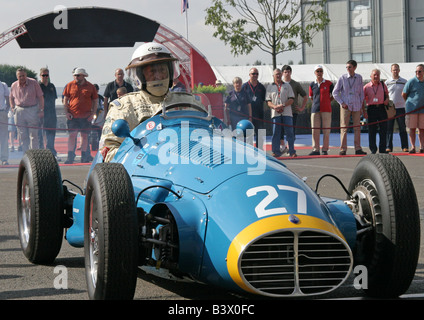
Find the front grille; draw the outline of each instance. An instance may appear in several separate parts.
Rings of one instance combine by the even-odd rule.
[[[272,296],[295,296],[320,294],[332,291],[345,281],[349,274],[352,266],[352,254],[347,244],[335,236],[321,232],[306,230],[292,230],[273,233],[257,239],[248,245],[242,254],[240,262],[241,273],[248,285],[261,294]]]

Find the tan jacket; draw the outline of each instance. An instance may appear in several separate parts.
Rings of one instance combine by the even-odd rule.
[[[144,91],[139,91],[135,92],[129,93],[115,100],[110,103],[109,110],[105,120],[100,141],[100,149],[105,148],[103,147],[110,148],[103,162],[110,162],[113,158],[118,150],[124,138],[120,138],[114,135],[111,129],[112,125],[115,120],[122,119],[126,120],[129,125],[130,131],[132,130],[142,122],[161,111],[162,107],[162,103],[166,100],[166,104],[179,102],[196,104],[204,108],[200,102],[193,96],[186,93],[170,92],[164,97],[159,97],[153,96]]]

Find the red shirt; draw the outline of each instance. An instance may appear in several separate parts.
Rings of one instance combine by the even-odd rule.
[[[332,82],[324,79],[320,85],[315,81],[310,84],[309,89],[309,95],[312,100],[312,106],[311,113],[320,112],[332,112],[331,102],[332,98],[332,93],[334,86]]]
[[[97,91],[93,84],[87,81],[81,85],[77,85],[75,80],[67,84],[62,94],[69,99],[69,110],[74,118],[87,118],[91,115],[91,111],[92,105],[93,100],[98,99]]]

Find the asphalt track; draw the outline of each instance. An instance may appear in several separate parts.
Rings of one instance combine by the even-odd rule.
[[[64,240],[59,256],[52,265],[35,265],[28,262],[21,251],[17,230],[16,213],[16,192],[17,168],[22,153],[14,152],[11,157],[9,166],[0,167],[0,300],[87,300],[84,270],[83,249],[73,248]],[[135,297],[136,300],[144,300],[167,301],[166,307],[175,300],[197,301],[201,300],[212,301],[232,301],[236,303],[248,303],[259,297],[243,296],[225,291],[221,289],[195,283],[182,283],[156,277],[140,269]],[[329,156],[307,157],[311,147],[298,146],[297,150],[299,157],[295,159],[289,159],[285,157],[281,159],[288,167],[302,177],[307,177],[306,181],[314,190],[316,182],[323,174],[330,173],[339,177],[344,184],[348,185],[353,171],[361,156],[354,156],[351,148],[348,152],[349,156],[339,157],[337,148],[331,148]],[[424,154],[410,155],[399,152],[400,148],[396,147],[395,152],[406,166],[411,175],[418,197],[421,221],[421,250],[419,263],[412,285],[400,300],[424,299],[424,231]],[[348,300],[352,299],[365,300],[363,292],[353,288],[353,277],[332,294],[317,297],[312,299]],[[88,170],[88,164],[63,165],[63,160],[61,166],[62,178],[82,186]],[[331,180],[323,179],[319,190],[321,195],[344,199],[345,197],[343,190]],[[57,282],[60,276],[66,276],[67,282]],[[301,141],[303,137],[298,137],[297,141]]]

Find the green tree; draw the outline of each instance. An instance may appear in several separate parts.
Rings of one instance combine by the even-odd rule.
[[[312,45],[312,38],[329,24],[329,19],[325,7],[327,0],[317,1],[293,0],[212,0],[212,6],[206,10],[205,24],[213,26],[216,30],[213,35],[231,46],[231,52],[236,56],[250,53],[254,48],[258,48],[272,56],[273,67],[276,68],[277,55],[284,52],[299,49],[303,44]]]
[[[12,83],[16,81],[17,80],[16,75],[16,71],[18,68],[22,68],[27,71],[27,76],[36,79],[36,77],[37,73],[34,71],[22,66],[18,66],[5,64],[0,64],[0,81],[4,82],[10,87]]]

